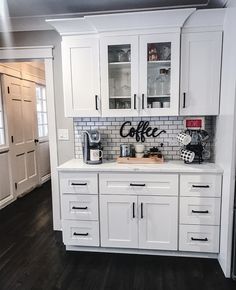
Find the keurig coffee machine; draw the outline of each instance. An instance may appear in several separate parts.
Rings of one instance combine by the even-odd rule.
[[[101,140],[100,134],[99,132],[95,130],[90,130],[92,131],[83,131],[82,134],[82,142],[83,158],[84,162],[88,164],[98,164],[102,163],[103,151],[102,152],[101,142],[100,138]]]

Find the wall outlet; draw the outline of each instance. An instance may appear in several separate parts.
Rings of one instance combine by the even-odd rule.
[[[69,139],[69,130],[67,129],[58,129],[58,140],[63,141],[68,141]]]

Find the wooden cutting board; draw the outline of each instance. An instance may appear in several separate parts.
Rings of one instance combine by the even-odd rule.
[[[144,158],[130,157],[118,157],[117,159],[117,163],[124,164],[160,164],[164,162],[164,158],[158,158],[157,156],[153,156],[153,157]]]

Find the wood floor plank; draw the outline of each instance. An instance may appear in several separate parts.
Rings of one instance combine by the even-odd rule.
[[[51,190],[49,182],[0,211],[0,290],[236,290],[236,282],[225,278],[216,260],[192,258],[116,254],[102,253],[66,252],[62,241],[61,232],[53,232]]]

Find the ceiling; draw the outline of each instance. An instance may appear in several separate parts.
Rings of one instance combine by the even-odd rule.
[[[30,17],[35,16],[50,15],[54,16],[60,14],[73,14],[86,15],[86,14],[126,10],[160,9],[171,8],[197,7],[198,8],[222,8],[226,4],[227,0],[5,0],[8,4],[9,13],[10,17]]]

